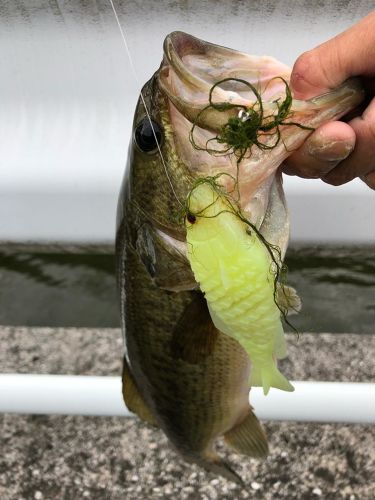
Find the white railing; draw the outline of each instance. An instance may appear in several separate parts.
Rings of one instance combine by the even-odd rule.
[[[0,378],[0,412],[38,414],[86,415],[103,416],[127,416],[131,415],[124,405],[121,392],[121,381],[119,377],[77,376],[60,375],[2,374]],[[273,389],[265,397],[260,388],[252,388],[251,393],[251,403],[254,407],[259,418],[266,420],[284,420],[319,422],[375,423],[375,383],[350,383],[294,381],[295,392],[291,393]]]

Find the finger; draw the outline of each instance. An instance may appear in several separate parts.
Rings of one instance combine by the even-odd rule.
[[[340,185],[348,182],[356,177],[361,177],[371,188],[373,181],[373,175],[371,174],[375,169],[375,97],[362,116],[355,118],[348,123],[354,131],[356,136],[356,145],[355,149],[351,155],[328,173],[322,177],[325,182],[334,185]]]
[[[330,122],[318,128],[305,142],[296,152],[287,159],[283,166],[283,172],[289,175],[296,175],[306,178],[319,178],[325,175],[329,172],[341,161],[346,158],[354,149],[356,137],[354,131],[348,124],[341,122]]]
[[[372,76],[375,70],[375,11],[367,16],[358,23],[344,32],[314,49],[303,54],[298,58],[294,65],[291,76],[291,86],[296,99],[307,99],[322,93],[339,85],[349,77],[358,75],[365,76]]]

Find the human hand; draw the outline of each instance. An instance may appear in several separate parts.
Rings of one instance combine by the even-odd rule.
[[[321,126],[312,133],[300,149],[291,155],[285,163],[283,169],[285,173],[306,178],[320,178],[331,185],[341,185],[359,176],[370,188],[375,189],[375,10],[348,30],[312,50],[301,55],[294,64],[291,77],[291,86],[295,99],[307,99],[323,93],[339,85],[351,76],[360,76],[368,98],[364,106],[350,114],[348,121],[334,121]]]

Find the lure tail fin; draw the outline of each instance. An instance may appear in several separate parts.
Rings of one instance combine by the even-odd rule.
[[[249,382],[251,386],[258,386],[263,387],[263,391],[265,395],[267,395],[271,387],[290,392],[294,391],[294,387],[278,369],[275,363],[272,361],[266,364],[254,363],[252,369]]]

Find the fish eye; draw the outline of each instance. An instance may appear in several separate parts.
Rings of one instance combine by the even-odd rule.
[[[134,135],[134,139],[136,144],[140,151],[150,154],[156,152],[158,149],[158,144],[161,145],[163,135],[162,130],[158,123],[152,120],[147,117],[144,117],[141,122],[139,122],[135,129]]]

